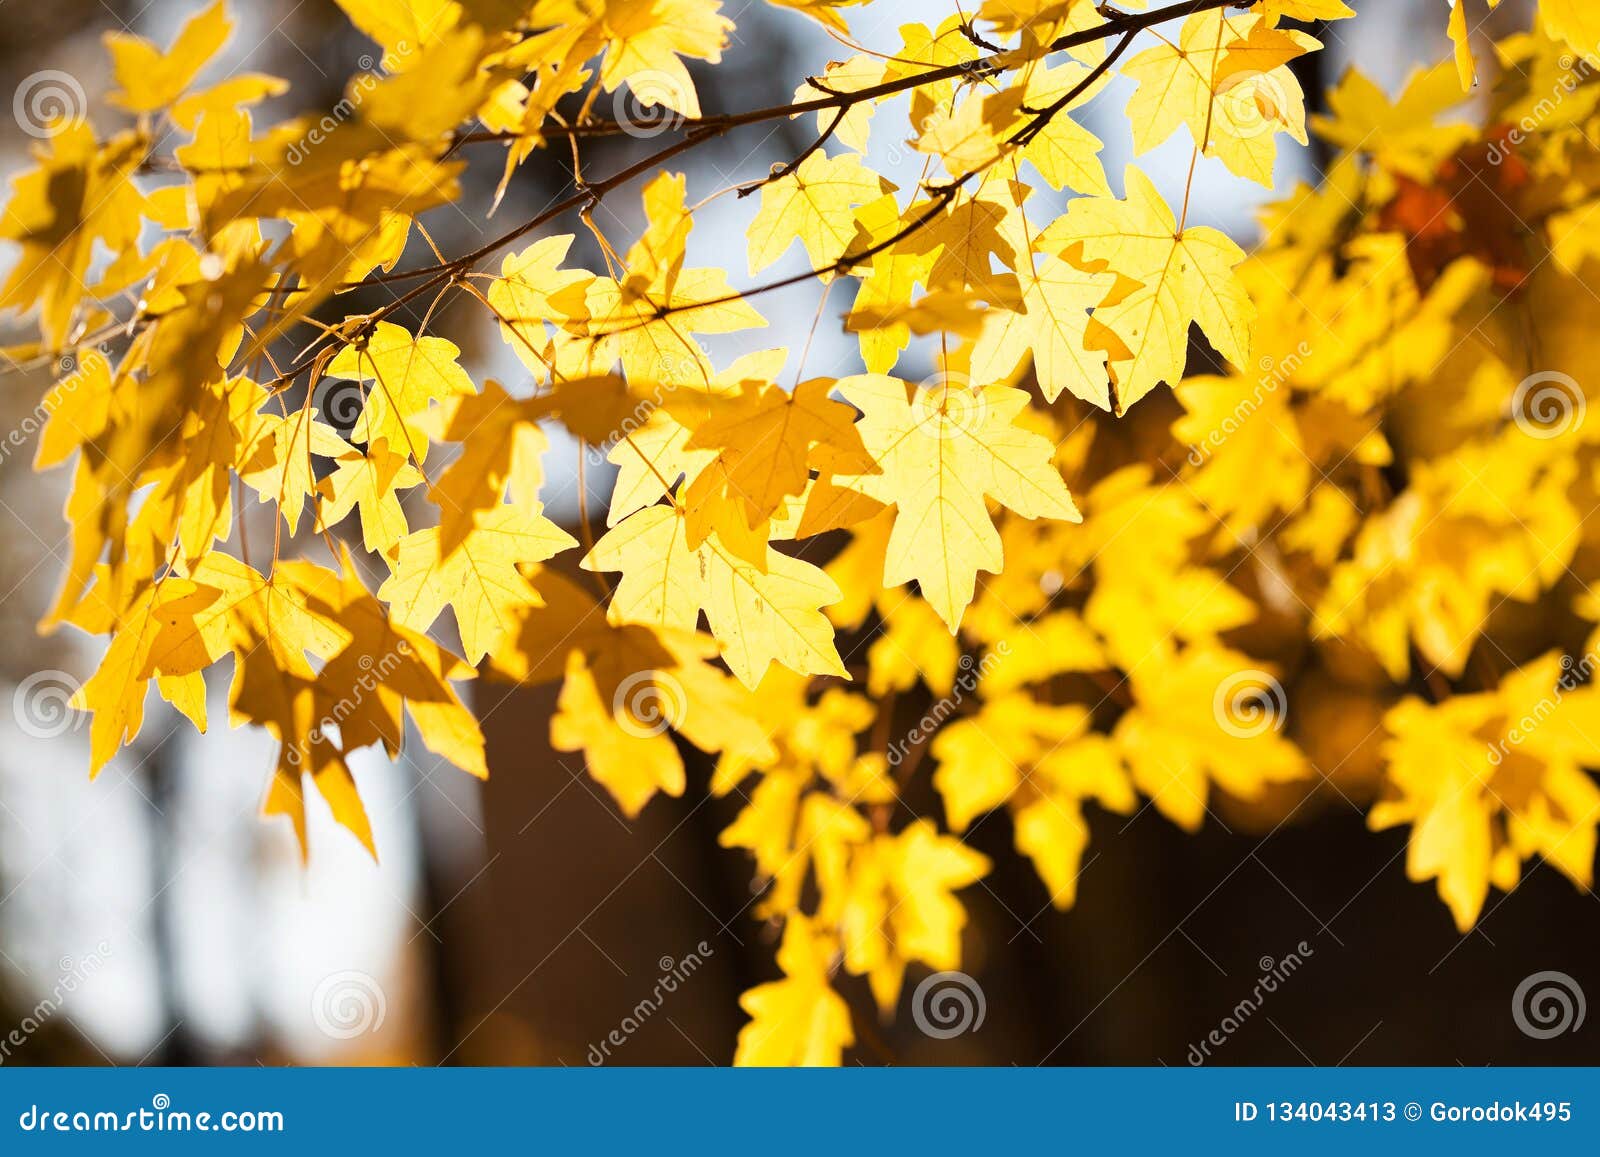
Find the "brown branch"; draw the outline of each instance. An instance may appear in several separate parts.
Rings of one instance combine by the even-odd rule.
[[[393,301],[361,319],[362,324],[342,340],[346,342],[364,334],[427,291],[461,280],[478,262],[567,212],[594,208],[608,193],[669,160],[735,128],[814,111],[839,110],[835,123],[811,148],[819,148],[850,107],[948,79],[965,78],[975,81],[1003,73],[1033,59],[1010,53],[942,67],[856,91],[740,113],[682,121],[686,136],[595,183],[579,182],[575,193],[461,257],[447,263],[372,277],[350,287],[425,279]],[[1081,83],[1019,131],[1037,133],[1047,121],[1108,70],[1140,31],[1174,20],[1226,7],[1249,8],[1256,0],[1187,0],[1143,13],[1114,13],[1104,24],[1057,38],[1044,53],[1063,51],[1120,36],[1119,44]],[[957,189],[980,170],[975,170],[931,191],[936,201],[905,230],[858,253],[846,255],[830,266],[761,286],[743,294],[694,305],[699,308],[766,293],[868,260],[932,221],[954,196]],[[270,385],[280,389],[309,367],[312,361],[303,358]],[[519,134],[466,135],[462,140],[515,139]],[[606,126],[606,132],[621,131],[622,125]]]
[[[824,97],[733,114],[721,114],[681,120],[675,127],[689,131],[708,130],[716,133],[806,113],[850,106],[868,100],[877,100],[940,81],[966,78],[974,81],[1003,73],[1035,58],[1018,59],[1015,52],[998,51],[979,60],[943,66],[854,91],[835,93],[811,79],[812,86],[832,94]],[[1050,54],[1110,39],[1126,32],[1137,33],[1166,22],[1226,7],[1251,8],[1257,0],[1187,0],[1150,11],[1131,13],[1112,10],[1105,24],[1058,37],[1043,53]],[[619,122],[582,122],[567,126],[543,126],[537,135],[611,136],[626,132],[629,127]],[[458,134],[463,143],[516,140],[531,134],[509,130]]]
[[[1130,47],[1137,34],[1137,29],[1126,32],[1110,52],[1073,87],[1050,105],[1035,112],[1026,123],[1005,140],[994,158],[946,183],[926,187],[933,199],[927,210],[892,235],[859,252],[846,254],[830,264],[734,293],[703,301],[658,306],[649,319],[600,334],[589,335],[592,340],[628,332],[676,313],[732,303],[805,282],[813,278],[845,272],[912,236],[943,213],[963,185],[1035,138],[1051,121],[1098,81]],[[843,111],[832,127],[795,164],[817,148],[842,118]]]

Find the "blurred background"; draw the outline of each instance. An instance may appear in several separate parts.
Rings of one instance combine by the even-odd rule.
[[[265,735],[216,727],[204,737],[154,703],[142,737],[95,782],[88,782],[88,728],[64,701],[98,661],[97,641],[34,633],[65,562],[64,473],[30,474],[31,445],[0,457],[0,680],[14,710],[0,710],[0,1064],[571,1064],[724,1064],[732,1057],[740,991],[773,976],[774,931],[752,918],[751,868],[743,854],[716,846],[734,801],[708,799],[706,761],[691,757],[689,790],[627,822],[574,758],[548,747],[554,691],[474,686],[494,776],[483,786],[412,744],[403,761],[353,760],[382,858],[377,864],[310,799],[312,862],[303,869],[289,827],[256,817],[273,757]],[[1599,901],[1539,867],[1463,938],[1430,889],[1404,879],[1404,830],[1372,835],[1357,810],[1338,799],[1299,810],[1291,827],[1241,814],[1190,838],[1148,810],[1131,819],[1097,813],[1076,908],[1056,913],[1031,867],[1014,853],[1005,814],[975,824],[968,841],[995,860],[993,875],[964,894],[972,915],[965,965],[986,994],[982,1027],[951,1041],[926,1037],[906,1014],[882,1024],[863,983],[847,980],[861,1064],[1184,1064],[1225,1020],[1232,1024],[1202,1058],[1219,1064],[1544,1063],[1587,1060],[1582,1034],[1542,1042],[1517,1031],[1510,1005],[1519,980],[1544,968],[1577,974],[1600,955]],[[60,0],[0,5],[0,91],[19,93],[40,68],[76,77],[103,126],[104,32],[124,28],[166,44],[199,0]],[[235,36],[218,67],[280,74],[294,85],[257,119],[329,107],[369,46],[329,0],[253,0],[233,4]],[[708,113],[785,102],[800,79],[849,54],[809,20],[759,2],[723,0],[738,29],[721,67],[695,69]],[[1416,63],[1445,54],[1445,11],[1439,0],[1354,0],[1360,17],[1327,31],[1328,50],[1305,60],[1303,82],[1312,101],[1354,61],[1393,91]],[[561,196],[571,175],[559,151],[523,165],[494,221],[486,218],[500,161],[491,150],[472,167],[460,208],[435,211],[428,226],[445,253],[461,253]],[[690,201],[796,154],[814,131],[808,121],[747,129],[687,155]],[[487,317],[456,301],[430,327],[458,343],[474,380],[527,381]],[[1263,191],[1202,163],[1190,216],[1250,244]],[[805,345],[818,291],[810,284],[762,300],[771,328],[711,345],[717,364],[747,349]],[[699,218],[689,256],[746,278],[742,233],[751,205],[723,197]],[[889,51],[903,22],[938,23],[950,9],[927,0],[879,0],[849,15],[859,41]],[[833,306],[806,355],[811,375],[853,373],[858,355]],[[891,107],[875,121],[873,166],[907,188],[919,173]],[[1116,89],[1086,110],[1115,183],[1131,151]],[[551,515],[571,522],[578,508],[573,446],[556,443],[547,459]],[[35,406],[48,381],[12,372],[0,394],[0,420],[13,429]],[[1169,194],[1181,191],[1190,147],[1177,137],[1147,163]],[[636,194],[607,199],[598,214],[608,235],[626,241],[638,227]],[[584,164],[607,173],[650,145],[624,137],[596,142]],[[1284,147],[1278,187],[1316,179],[1321,153]],[[24,168],[31,139],[6,120],[0,164],[8,178]],[[1265,974],[1287,976],[1245,1017],[1238,1010]],[[941,812],[924,776],[907,802],[926,815]],[[666,975],[683,978],[660,1008],[640,1009]],[[1507,0],[1496,25],[1526,27],[1527,8]],[[25,321],[0,321],[0,344],[24,340]],[[591,502],[603,507],[610,479],[590,469]],[[215,681],[212,719],[225,720],[225,680]],[[580,235],[574,261],[595,265],[592,241]],[[798,250],[773,275],[804,270]],[[351,313],[380,303],[341,299]]]

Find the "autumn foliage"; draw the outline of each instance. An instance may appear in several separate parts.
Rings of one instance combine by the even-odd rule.
[[[36,465],[71,470],[72,557],[43,627],[107,636],[104,661],[74,702],[91,715],[92,773],[141,733],[149,687],[205,731],[207,669],[231,664],[230,724],[263,727],[280,744],[263,809],[304,833],[307,786],[376,854],[347,756],[414,738],[470,775],[490,774],[472,681],[560,684],[549,732],[629,814],[686,789],[685,744],[716,757],[710,789],[742,807],[720,841],[752,859],[783,978],[747,992],[739,1062],[837,1063],[856,1036],[838,981],[861,976],[887,1016],[912,969],[961,967],[964,890],[991,868],[962,833],[1002,812],[1057,908],[1073,904],[1094,810],[1268,829],[1344,796],[1381,828],[1409,827],[1408,875],[1431,882],[1463,931],[1537,859],[1589,887],[1600,807],[1600,691],[1593,688],[1600,424],[1583,421],[1600,301],[1590,286],[1600,252],[1600,8],[1583,0],[1542,0],[1536,27],[1476,53],[1477,0],[1440,12],[1458,52],[1391,95],[1351,70],[1310,118],[1293,62],[1318,50],[1317,23],[1356,16],[1345,0],[987,1],[864,47],[850,37],[851,0],[773,0],[830,30],[849,54],[796,83],[789,105],[706,113],[684,62],[718,63],[733,25],[715,0],[336,0],[381,54],[336,110],[267,124],[258,107],[287,86],[264,74],[200,82],[231,27],[218,0],[163,49],[123,33],[107,38],[116,87],[105,118],[52,122],[0,225],[20,250],[0,305],[37,316],[38,340],[10,357],[56,368]],[[465,255],[434,250],[425,215],[459,201],[466,164],[495,167],[502,193],[522,165],[570,165],[569,193]],[[1267,209],[1255,252],[1189,217],[1196,166],[1271,187],[1278,158],[1317,135],[1332,153],[1324,180]],[[764,295],[807,281],[822,321],[858,336],[859,373],[809,378],[799,349],[714,360],[701,340],[764,327]],[[693,191],[673,162],[710,139],[798,116],[816,140],[773,171]],[[1117,78],[1137,156],[1178,136],[1194,155],[1183,198],[1169,200],[1138,164],[1108,174],[1099,139],[1074,118]],[[541,505],[553,425],[616,465],[609,503],[565,529]],[[519,382],[474,381],[430,319],[453,298],[491,315],[527,373]],[[699,206],[724,195],[747,205],[747,269],[697,265],[687,256]],[[893,103],[908,113],[923,179],[900,189],[870,167],[877,111]],[[642,198],[644,229],[620,238],[596,206]],[[587,145],[640,137],[622,168],[592,172]],[[915,777],[931,777],[943,814],[919,816],[899,798]],[[352,315],[341,304],[351,287],[383,283],[389,303]],[[812,272],[762,280],[799,246]]]

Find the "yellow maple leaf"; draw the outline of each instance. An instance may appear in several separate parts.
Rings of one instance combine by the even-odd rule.
[[[838,881],[838,890],[824,898],[824,911],[838,915],[846,969],[867,978],[881,1009],[891,1009],[897,1001],[906,964],[920,961],[936,971],[955,970],[961,962],[961,931],[966,922],[966,910],[951,893],[981,879],[991,867],[988,858],[953,838],[939,834],[931,820],[917,820],[896,836],[880,835],[856,848]]]
[[[500,506],[481,516],[455,549],[444,548],[438,527],[415,531],[400,541],[393,562],[393,572],[378,590],[378,597],[388,602],[396,622],[415,631],[426,631],[446,606],[452,607],[466,656],[475,665],[516,625],[518,608],[537,604],[538,594],[518,570],[517,565],[542,561],[578,543],[543,515],[542,511]]]
[[[1524,861],[1539,855],[1582,888],[1592,887],[1600,791],[1587,769],[1600,762],[1593,736],[1600,733],[1600,692],[1577,683],[1568,661],[1553,652],[1507,675],[1493,691],[1455,696],[1435,705],[1409,697],[1385,715],[1388,797],[1374,805],[1368,820],[1374,831],[1410,823],[1406,875],[1417,882],[1436,879],[1438,891],[1462,933],[1474,926],[1492,885],[1507,892],[1518,884]]]
[[[1129,672],[1136,705],[1119,719],[1112,736],[1136,784],[1160,812],[1187,830],[1197,830],[1205,820],[1211,782],[1241,801],[1257,799],[1273,784],[1305,778],[1310,770],[1301,751],[1280,733],[1287,711],[1282,689],[1273,677],[1243,655],[1213,646],[1192,647],[1175,656],[1168,646]]]
[[[445,339],[428,336],[415,338],[400,325],[380,321],[366,341],[345,347],[328,365],[325,377],[363,383],[358,419],[353,422],[352,436],[363,443],[386,439],[392,448],[420,464],[426,457],[428,446],[427,430],[418,422],[434,402],[476,393],[473,383],[459,363],[460,348]],[[330,414],[338,407],[328,404]]]
[[[1139,86],[1126,108],[1139,154],[1165,141],[1180,124],[1187,124],[1197,149],[1222,160],[1232,172],[1272,187],[1276,132],[1285,131],[1305,144],[1304,95],[1286,64],[1320,45],[1313,37],[1297,31],[1273,27],[1269,21],[1256,15],[1232,16],[1216,10],[1193,15],[1184,24],[1177,44],[1164,43],[1139,54],[1122,66],[1122,72]]]
[[[753,1019],[739,1031],[734,1064],[744,1066],[824,1066],[840,1064],[843,1049],[855,1043],[849,1008],[829,984],[828,967],[836,943],[833,937],[818,933],[806,917],[797,913],[788,918],[777,960],[785,979],[757,986],[740,996],[740,1006]]]
[[[1148,177],[1131,165],[1126,171],[1126,199],[1078,198],[1071,203],[1067,213],[1041,234],[1039,247],[1094,269],[1107,268],[1119,276],[1119,285],[1094,312],[1094,323],[1116,337],[1109,347],[1117,382],[1112,408],[1119,414],[1162,382],[1174,383],[1181,379],[1187,359],[1189,325],[1196,322],[1221,355],[1237,366],[1246,363],[1255,308],[1235,271],[1246,255],[1235,243],[1215,229],[1198,225],[1179,230],[1171,210]]]
[[[643,190],[648,229],[627,254],[623,278],[599,277],[589,286],[584,344],[588,347],[593,372],[602,371],[618,358],[631,382],[659,382],[667,386],[706,381],[710,376],[708,359],[691,335],[727,333],[768,324],[758,311],[733,290],[723,269],[708,267],[684,267],[685,246],[693,221],[684,209],[685,179],[682,174],[661,173]]]
[[[399,491],[421,484],[423,475],[410,465],[405,454],[392,452],[386,438],[378,438],[363,452],[354,448],[336,458],[334,471],[317,482],[317,494],[324,500],[318,504],[316,529],[320,532],[339,523],[353,510],[359,509],[364,548],[372,552],[385,552],[409,533]]]
[[[1113,409],[1104,351],[1087,348],[1090,309],[1103,302],[1116,280],[1110,274],[1087,272],[1063,260],[1031,255],[1019,273],[1022,295],[1018,309],[995,308],[988,313],[972,350],[970,368],[975,380],[986,383],[1009,383],[1026,358],[1031,358],[1040,388],[1047,402],[1056,400],[1064,390],[1103,409]]]
[[[858,426],[863,441],[880,466],[881,474],[849,478],[850,486],[897,509],[887,547],[883,583],[890,587],[916,580],[924,597],[953,634],[972,599],[978,570],[999,572],[1004,564],[1001,542],[986,505],[986,495],[1022,517],[1078,520],[1080,516],[1060,475],[1051,464],[1051,443],[1017,423],[1029,403],[1026,392],[998,385],[975,389],[955,379],[924,388],[884,375],[860,375],[839,380],[839,393],[864,412]]]
[[[764,571],[731,553],[714,533],[695,548],[688,547],[685,512],[677,506],[656,505],[634,514],[609,531],[583,560],[585,570],[623,572],[608,612],[615,622],[639,622],[693,632],[703,610],[713,635],[724,647],[722,658],[745,686],[755,688],[773,661],[800,673],[848,677],[835,648],[832,628],[819,608],[839,600],[840,589],[817,567],[769,548]]]
[[[815,451],[833,472],[851,474],[874,472],[876,467],[857,433],[851,408],[828,397],[834,385],[833,379],[819,378],[801,383],[791,392],[773,384],[747,383],[737,395],[711,395],[693,403],[695,410],[709,410],[704,420],[696,423],[684,447],[686,451],[714,450],[714,455],[689,480],[684,494],[691,520],[689,545],[697,546],[713,528],[732,532],[725,519],[696,526],[696,516],[711,495],[724,495],[741,510],[747,527],[756,528],[775,513],[786,498],[800,495],[806,489]],[[670,413],[676,408],[670,397],[665,404]],[[692,412],[683,416],[692,421],[699,415]]]
[[[747,230],[750,273],[755,274],[776,262],[797,238],[802,243],[814,268],[824,269],[845,254],[856,234],[853,207],[873,200],[886,191],[884,180],[861,163],[861,157],[851,153],[830,157],[818,151],[807,156],[794,171],[761,186],[759,210]]]
[[[146,40],[128,32],[107,33],[104,40],[112,59],[113,73],[120,88],[106,99],[132,113],[150,113],[166,107],[184,93],[200,70],[220,49],[231,31],[224,0],[216,0],[213,4],[187,21],[168,50],[164,53]]]

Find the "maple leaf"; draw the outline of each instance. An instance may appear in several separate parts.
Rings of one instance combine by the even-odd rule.
[[[337,459],[351,452],[352,447],[329,426],[318,419],[314,411],[303,408],[286,415],[269,412],[255,415],[260,421],[253,427],[249,451],[237,461],[237,472],[242,482],[256,491],[261,501],[275,504],[292,534],[296,532],[307,498],[319,492],[313,459],[320,457]]]
[[[849,1007],[830,986],[828,971],[831,938],[817,933],[807,918],[797,913],[788,918],[777,959],[785,979],[757,986],[740,996],[740,1005],[752,1019],[739,1032],[734,1063],[749,1066],[810,1066],[839,1064],[843,1049],[854,1043]]]
[[[183,94],[198,73],[223,45],[231,31],[232,26],[226,15],[225,0],[216,0],[213,4],[187,21],[168,50],[164,53],[142,38],[127,32],[110,32],[104,37],[116,81],[121,87],[109,95],[108,100],[129,112],[148,113],[164,108]]]
[[[385,438],[378,438],[364,452],[353,449],[337,457],[335,471],[317,481],[317,493],[324,501],[318,505],[316,529],[320,532],[339,523],[353,510],[359,509],[364,548],[373,552],[386,552],[409,532],[398,491],[421,484],[423,476],[407,462],[406,455],[393,453]]]
[[[596,277],[587,271],[561,268],[573,240],[573,234],[546,236],[520,252],[505,257],[499,275],[490,284],[486,297],[500,322],[505,339],[529,369],[542,376],[550,371],[550,357],[544,352],[547,345],[547,323],[575,325],[587,318],[585,294]]]
[[[806,488],[816,450],[833,473],[850,474],[875,472],[876,468],[855,427],[853,410],[828,398],[835,382],[819,378],[799,384],[791,393],[774,384],[748,385],[736,396],[711,396],[701,403],[710,414],[695,425],[684,447],[687,452],[709,450],[715,453],[688,482],[684,497],[690,517],[689,544],[697,547],[713,529],[722,529],[730,540],[738,528],[700,514],[721,509],[708,501],[714,496],[723,496],[740,508],[747,527],[756,528],[776,512],[788,497],[800,495]],[[666,409],[675,409],[669,398]]]
[[[91,256],[98,241],[118,255],[135,246],[139,235],[144,198],[132,179],[144,148],[132,134],[123,134],[97,149],[93,130],[86,122],[69,120],[53,127],[46,152],[38,152],[39,167],[11,179],[13,193],[0,217],[0,238],[20,244],[21,253],[0,290],[0,309],[27,309],[37,305],[40,311],[39,327],[49,349],[65,339],[73,314],[85,295]]]
[[[763,316],[733,290],[724,271],[714,268],[684,267],[685,247],[693,220],[684,211],[685,177],[663,171],[643,190],[648,229],[626,256],[624,278],[597,278],[588,289],[586,338],[596,370],[604,370],[612,359],[619,358],[630,380],[659,382],[670,386],[709,378],[707,359],[691,335],[726,333],[767,325]]]
[[[488,777],[482,729],[450,683],[475,677],[474,668],[421,633],[397,624],[380,601],[364,586],[346,550],[337,573],[302,562],[279,564],[306,595],[308,606],[333,619],[352,633],[351,643],[326,662],[318,674],[314,692],[321,719],[335,723],[345,751],[381,742],[392,758],[402,753],[405,732],[401,710],[411,719],[424,746],[475,777]]]
[[[1216,647],[1196,647],[1174,656],[1168,647],[1132,670],[1131,678],[1136,706],[1121,717],[1111,735],[1137,786],[1160,812],[1187,830],[1198,830],[1206,816],[1210,782],[1243,801],[1259,798],[1271,785],[1305,778],[1309,772],[1303,753],[1277,731],[1283,721],[1282,689],[1245,656]]]
[[[924,235],[912,234],[901,243],[890,244],[921,216],[916,207],[903,216],[894,196],[887,194],[857,209],[856,222],[862,238],[852,252],[874,252],[868,262],[854,271],[860,281],[852,316],[891,311],[910,299],[917,284],[929,282],[939,249],[923,250],[922,239],[932,240],[932,228]],[[910,328],[902,321],[886,318],[883,323],[859,327],[859,346],[868,372],[888,373],[910,340]],[[961,236],[969,233],[958,225],[951,231]]]
[[[821,269],[832,264],[848,250],[856,234],[853,207],[874,200],[886,191],[886,181],[862,165],[860,157],[849,153],[830,158],[819,151],[804,158],[795,170],[761,186],[760,209],[748,228],[750,273],[755,274],[776,262],[797,238],[802,243],[813,267]]]
[[[1051,187],[1058,190],[1069,188],[1077,192],[1094,195],[1109,195],[1110,191],[1099,155],[1103,145],[1100,139],[1069,116],[1070,110],[1094,98],[1106,82],[1106,78],[1090,83],[1089,69],[1075,61],[1053,67],[1035,67],[1026,76],[1025,107],[1031,109],[1052,108],[1075,92],[1076,96],[1037,130],[1019,151],[1022,158],[1029,161]]]
[[[989,859],[955,839],[938,833],[931,820],[917,820],[896,836],[880,835],[856,849],[835,893],[846,967],[852,973],[866,976],[881,1009],[891,1009],[897,1001],[906,964],[916,960],[939,972],[957,968],[960,963],[960,933],[966,921],[965,909],[951,893],[984,877],[991,866]],[[831,910],[834,905],[825,899],[824,907]]]
[[[451,552],[469,536],[480,514],[491,511],[505,500],[509,488],[513,507],[534,510],[543,476],[541,458],[549,443],[538,425],[544,413],[537,400],[511,398],[497,382],[487,381],[481,393],[449,399],[423,423],[436,440],[462,442],[461,454],[436,478],[428,493],[440,510],[439,539],[442,550]]]
[[[1553,652],[1507,675],[1498,687],[1485,693],[1452,697],[1437,705],[1408,697],[1384,716],[1389,797],[1374,805],[1368,820],[1374,831],[1410,823],[1406,875],[1417,882],[1436,879],[1438,891],[1463,934],[1475,924],[1492,885],[1509,893],[1519,882],[1524,861],[1539,855],[1582,888],[1592,887],[1600,790],[1586,770],[1598,757],[1591,737],[1600,723],[1600,692],[1576,686],[1568,662]]]
[[[1040,236],[1039,247],[1089,269],[1107,268],[1119,276],[1118,286],[1094,312],[1095,325],[1114,335],[1115,341],[1106,343],[1118,381],[1111,409],[1119,414],[1162,382],[1174,383],[1181,378],[1187,358],[1189,324],[1197,323],[1221,355],[1237,366],[1246,363],[1255,308],[1235,271],[1245,253],[1218,230],[1200,226],[1179,230],[1174,215],[1146,175],[1130,166],[1126,173],[1127,199],[1079,198]]]
[[[147,588],[126,611],[98,669],[75,694],[72,704],[76,709],[93,713],[90,726],[91,776],[99,773],[122,745],[136,738],[142,727],[149,682],[155,673],[152,651],[163,627],[174,629],[212,601],[212,593],[187,580],[175,579]]]
[[[703,610],[712,633],[724,648],[722,656],[731,671],[746,687],[755,688],[773,661],[799,673],[847,676],[834,645],[832,628],[819,608],[839,600],[840,589],[818,568],[769,548],[764,571],[731,553],[714,534],[693,549],[688,546],[685,513],[677,506],[656,505],[632,515],[610,530],[582,560],[585,570],[623,572],[608,612],[614,621],[646,623],[692,632]]]
[[[1010,802],[1013,808],[1015,847],[1033,860],[1057,908],[1070,908],[1076,897],[1080,861],[1089,833],[1082,806],[1091,801],[1126,815],[1137,807],[1133,791],[1113,745],[1105,736],[1089,733],[1090,713],[1080,706],[1042,707],[1030,694],[1014,692],[986,700],[977,714],[943,728],[932,744],[932,754],[938,765],[934,778],[953,831],[963,832],[976,817]]]
[[[494,659],[492,672],[523,682],[564,681],[550,733],[557,751],[582,751],[591,776],[611,793],[626,816],[635,816],[657,792],[681,795],[685,781],[683,760],[667,731],[672,729],[706,752],[731,751],[743,758],[765,761],[775,755],[751,694],[707,661],[720,651],[707,636],[609,620],[591,596],[558,574],[546,571],[537,577],[542,606],[525,609],[517,634],[507,638]]]
[[[445,339],[434,337],[415,338],[401,326],[380,321],[365,343],[346,347],[328,364],[326,377],[373,384],[365,387],[359,416],[353,424],[352,437],[365,443],[385,439],[392,448],[421,464],[428,451],[427,430],[418,422],[432,404],[454,396],[475,394],[476,388],[458,362],[459,348]]]
[[[980,382],[1009,382],[1030,355],[1039,386],[1047,401],[1055,401],[1064,390],[1103,409],[1113,409],[1105,350],[1090,350],[1087,345],[1091,308],[1101,304],[1116,281],[1109,274],[1088,272],[1054,257],[1034,258],[1030,253],[1029,267],[1019,272],[1022,294],[1018,309],[994,309],[986,315],[971,354],[971,374]]]
[[[1311,125],[1318,134],[1338,147],[1367,153],[1383,167],[1425,182],[1430,180],[1442,162],[1478,134],[1469,124],[1438,124],[1440,113],[1460,105],[1465,99],[1457,71],[1447,62],[1417,72],[1409,78],[1398,98],[1391,100],[1377,84],[1358,69],[1351,68],[1326,95],[1329,114],[1312,117]]]
[[[1286,64],[1320,45],[1314,38],[1296,31],[1277,28],[1258,15],[1228,16],[1219,10],[1196,14],[1184,23],[1178,44],[1165,43],[1144,51],[1123,65],[1122,72],[1139,84],[1127,107],[1137,152],[1143,153],[1165,141],[1180,124],[1187,124],[1197,148],[1222,160],[1231,171],[1272,187],[1276,132],[1288,132],[1300,143],[1306,143],[1303,92]]]
[[[720,15],[721,4],[715,0],[606,0],[598,28],[605,39],[605,56],[599,75],[600,85],[609,92],[628,80],[640,105],[660,104],[689,118],[702,115],[693,82],[679,56],[687,56],[717,63],[734,23]]]
[[[691,449],[687,446],[695,427],[710,419],[715,398],[732,397],[774,382],[783,367],[788,352],[778,348],[745,355],[703,383],[685,382],[658,396],[671,399],[671,408],[659,405],[646,409],[642,423],[635,418],[612,447],[607,457],[619,468],[606,520],[610,526],[638,510],[672,494],[680,478],[698,475],[717,455],[715,448]]]
[[[475,665],[515,626],[517,609],[538,603],[538,594],[518,570],[518,565],[542,561],[578,543],[536,509],[530,511],[503,505],[479,516],[474,526],[454,549],[444,547],[438,527],[415,531],[400,541],[394,557],[393,571],[378,590],[378,597],[388,602],[395,622],[416,631],[426,631],[447,605],[453,609],[466,656]]]
[[[1004,562],[999,535],[985,505],[986,495],[1022,517],[1078,520],[1080,516],[1059,473],[1050,465],[1051,443],[1016,422],[1029,403],[1025,392],[1000,385],[974,389],[954,379],[926,389],[883,375],[863,375],[839,380],[838,391],[864,413],[857,427],[868,450],[878,462],[882,473],[846,479],[849,486],[897,508],[882,574],[885,587],[917,580],[922,594],[953,634],[973,596],[978,570],[1000,572]]]

